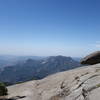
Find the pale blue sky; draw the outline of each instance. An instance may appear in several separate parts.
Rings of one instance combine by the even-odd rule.
[[[98,0],[0,0],[0,54],[21,55],[27,55],[44,56],[55,55],[76,56],[83,56],[91,52],[96,50],[100,50],[100,1]]]

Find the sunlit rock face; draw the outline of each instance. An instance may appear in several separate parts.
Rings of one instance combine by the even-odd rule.
[[[23,83],[7,87],[9,92],[8,98],[18,98],[14,100],[100,100],[97,98],[100,98],[100,64],[96,64],[96,65],[87,66],[83,67],[68,71],[58,73],[47,77],[41,80],[36,80]]]
[[[81,60],[81,64],[86,64],[91,65],[95,64],[100,63],[100,51],[95,51],[97,52],[92,53]]]

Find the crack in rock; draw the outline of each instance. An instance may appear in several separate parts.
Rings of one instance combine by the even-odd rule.
[[[17,96],[9,98],[4,98],[0,99],[1,100],[16,100],[25,98],[27,96]]]

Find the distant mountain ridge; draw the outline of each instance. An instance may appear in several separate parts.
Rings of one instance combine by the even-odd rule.
[[[45,57],[35,56],[21,56],[7,55],[0,55],[0,68],[3,68],[7,66],[11,66],[21,62],[25,61],[30,58],[30,59],[39,60],[44,58]]]
[[[74,60],[70,57],[60,56],[52,56],[48,57],[44,59],[37,60],[31,59],[29,59],[22,63],[17,63],[16,65],[10,66],[4,68],[3,71],[0,72],[0,81],[7,82],[15,83],[17,82],[21,82],[33,79],[41,79],[47,76],[58,72],[65,71],[71,69],[75,69],[73,68],[79,67],[81,66],[79,62]]]

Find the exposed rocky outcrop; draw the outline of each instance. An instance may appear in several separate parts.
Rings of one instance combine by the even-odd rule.
[[[96,65],[87,66],[83,67],[68,71],[62,72],[46,77],[45,79],[32,81],[24,83],[11,86],[8,87],[9,93],[8,98],[19,96],[24,96],[24,98],[20,98],[16,100],[99,100],[100,96],[100,64],[96,64]]]
[[[95,51],[97,52],[92,53],[81,60],[81,64],[86,64],[91,65],[95,64],[100,63],[100,51]]]

